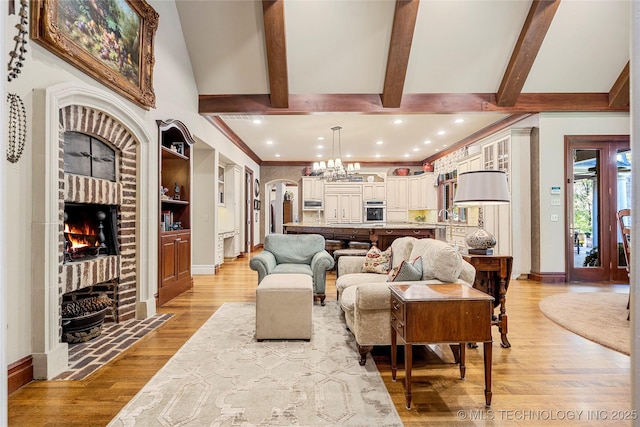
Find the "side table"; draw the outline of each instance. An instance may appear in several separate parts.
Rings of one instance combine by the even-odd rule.
[[[436,285],[391,285],[390,307],[391,311],[391,359],[392,381],[396,380],[397,335],[405,342],[405,386],[406,408],[411,409],[411,397],[412,344],[446,343],[459,345],[460,377],[465,378],[465,343],[476,342],[484,342],[485,405],[490,406],[492,397],[491,386],[492,353],[491,316],[493,309],[493,297],[463,284],[438,284]]]
[[[501,335],[501,347],[506,348],[512,347],[507,338],[508,328],[508,318],[506,312],[506,295],[508,288],[512,269],[513,259],[511,256],[495,255],[481,255],[470,254],[463,255],[463,259],[473,265],[476,270],[476,275],[473,287],[494,297],[494,307],[501,306],[497,317],[492,323],[498,327]]]

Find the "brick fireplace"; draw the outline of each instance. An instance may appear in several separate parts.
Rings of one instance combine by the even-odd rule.
[[[136,291],[136,191],[136,140],[121,124],[108,114],[85,106],[71,105],[60,110],[59,162],[65,166],[59,175],[61,194],[59,215],[63,224],[59,241],[61,270],[60,279],[60,295],[107,282],[113,281],[116,285],[113,294],[116,322],[133,319],[135,315]],[[65,206],[71,204],[78,206],[86,206],[85,210],[91,210],[92,205],[115,206],[117,213],[117,221],[115,225],[119,255],[104,255],[94,259],[70,262],[65,257],[65,247],[67,243],[64,231]],[[75,169],[72,164],[74,157],[65,154],[65,146],[74,145],[69,141],[74,133],[97,139],[113,148],[116,153],[112,160],[115,164],[114,180],[104,179],[68,173],[64,170]],[[89,156],[88,148],[79,157],[79,162]]]
[[[33,222],[32,240],[33,254],[32,324],[34,377],[50,379],[67,369],[68,347],[62,340],[61,305],[65,294],[108,290],[109,295],[114,301],[113,321],[122,322],[135,318],[144,319],[155,314],[155,294],[157,287],[156,254],[157,236],[150,224],[157,212],[157,193],[148,190],[156,187],[157,176],[149,166],[158,160],[151,158],[150,142],[155,141],[142,119],[145,115],[138,110],[134,111],[115,95],[84,83],[63,83],[34,93]],[[90,257],[69,259],[69,232],[65,233],[65,207],[84,208],[90,216],[99,215],[101,227],[110,219],[116,250],[92,250]],[[106,160],[115,164],[114,172],[107,177],[100,173],[84,175],[68,167],[69,157],[65,157],[65,133],[75,133],[96,139],[114,154]],[[104,160],[104,155],[80,150],[77,158]]]

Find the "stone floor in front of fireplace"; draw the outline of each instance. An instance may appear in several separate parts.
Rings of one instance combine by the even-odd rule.
[[[147,334],[160,326],[170,318],[173,314],[157,314],[145,320],[132,320],[118,324],[114,323],[104,323],[101,335],[85,343],[69,344],[69,369],[53,379],[60,380],[81,380],[94,372]]]

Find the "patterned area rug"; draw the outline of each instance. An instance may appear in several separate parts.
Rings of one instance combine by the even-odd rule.
[[[629,295],[620,293],[589,292],[591,293],[565,293],[549,296],[540,301],[539,306],[543,314],[564,328],[585,338],[627,355],[630,355],[630,323],[627,319],[628,312],[626,308]]]
[[[257,342],[254,337],[255,329],[255,303],[226,303],[215,313],[125,407],[108,426],[273,426],[294,425],[305,426],[403,426],[371,356],[365,366],[360,366],[353,336],[347,331],[336,302],[328,302],[325,308],[314,304],[313,313],[314,332],[311,341],[269,341]]]

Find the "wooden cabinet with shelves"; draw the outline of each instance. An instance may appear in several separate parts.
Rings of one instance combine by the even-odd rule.
[[[159,180],[161,187],[159,195],[159,256],[158,265],[159,271],[158,296],[158,304],[162,305],[176,296],[192,288],[191,265],[191,165],[191,158],[192,146],[195,141],[184,124],[177,120],[157,121],[159,132]]]

